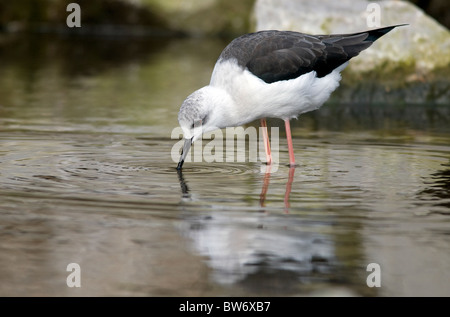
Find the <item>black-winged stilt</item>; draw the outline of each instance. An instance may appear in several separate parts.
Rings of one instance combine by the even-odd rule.
[[[339,85],[341,77],[340,73],[347,65],[349,60],[371,45],[376,40],[399,25],[386,27],[352,34],[311,35],[290,31],[262,31],[241,36],[233,40],[222,52],[215,65],[209,85],[202,88],[189,95],[183,103],[178,114],[178,120],[184,134],[185,141],[177,168],[181,169],[192,143],[204,133],[223,128],[238,126],[260,118],[263,134],[268,165],[272,162],[266,122],[267,117],[284,119],[285,125],[290,165],[295,167],[295,161],[289,120],[303,113],[319,108]]]

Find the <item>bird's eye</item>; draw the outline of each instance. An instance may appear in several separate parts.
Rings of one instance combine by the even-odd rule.
[[[203,119],[198,119],[193,122],[191,126],[191,130],[192,129],[196,127],[201,127],[203,123],[204,125],[206,118],[206,117]]]

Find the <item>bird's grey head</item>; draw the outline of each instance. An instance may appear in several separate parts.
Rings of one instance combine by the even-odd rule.
[[[206,86],[189,95],[182,104],[178,116],[178,120],[184,134],[185,142],[179,164],[177,169],[181,169],[181,167],[192,143],[201,137],[203,133],[209,132],[221,128],[217,124],[217,106],[215,100],[215,88],[208,86]]]
[[[209,110],[211,106],[208,98],[208,94],[205,89],[201,89],[196,91],[187,97],[182,104],[178,114],[178,120],[183,132],[185,139],[192,139],[192,142],[198,139],[202,134],[206,132],[204,128],[208,127],[208,122],[210,118],[209,114]]]

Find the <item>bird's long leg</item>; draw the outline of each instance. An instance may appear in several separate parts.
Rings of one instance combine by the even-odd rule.
[[[287,142],[288,146],[289,154],[290,167],[295,167],[295,159],[292,141],[291,131],[290,127],[290,123],[289,119],[286,119],[285,122],[285,126]]]
[[[266,120],[267,119],[263,118],[260,120],[262,129],[264,144],[266,156],[266,162],[268,165],[272,164],[272,159],[270,145],[270,141],[269,141],[267,125]]]

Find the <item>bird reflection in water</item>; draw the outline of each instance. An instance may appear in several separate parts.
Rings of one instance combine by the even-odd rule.
[[[182,193],[182,197],[185,198],[190,198],[189,189],[184,179],[183,175],[182,170],[177,170],[178,177],[180,184]]]
[[[294,178],[295,171],[295,167],[290,167],[289,169],[288,180],[287,180],[285,193],[284,200],[284,204],[285,212],[287,213],[289,212],[290,204],[290,194],[292,189],[292,185]],[[264,177],[263,184],[260,196],[260,206],[262,207],[266,207],[265,203],[270,181],[271,169],[271,165],[267,165]]]
[[[263,184],[260,195],[260,207],[266,207],[266,198],[269,186],[272,164],[267,164],[265,172],[263,182]],[[286,184],[286,188],[284,198],[284,204],[285,212],[288,213],[290,206],[290,194],[292,189],[292,185],[294,178],[295,171],[295,167],[290,167],[289,170],[288,179]],[[177,169],[178,179],[180,183],[181,190],[183,198],[189,198],[190,196],[188,187],[184,178],[183,173],[181,169]]]

